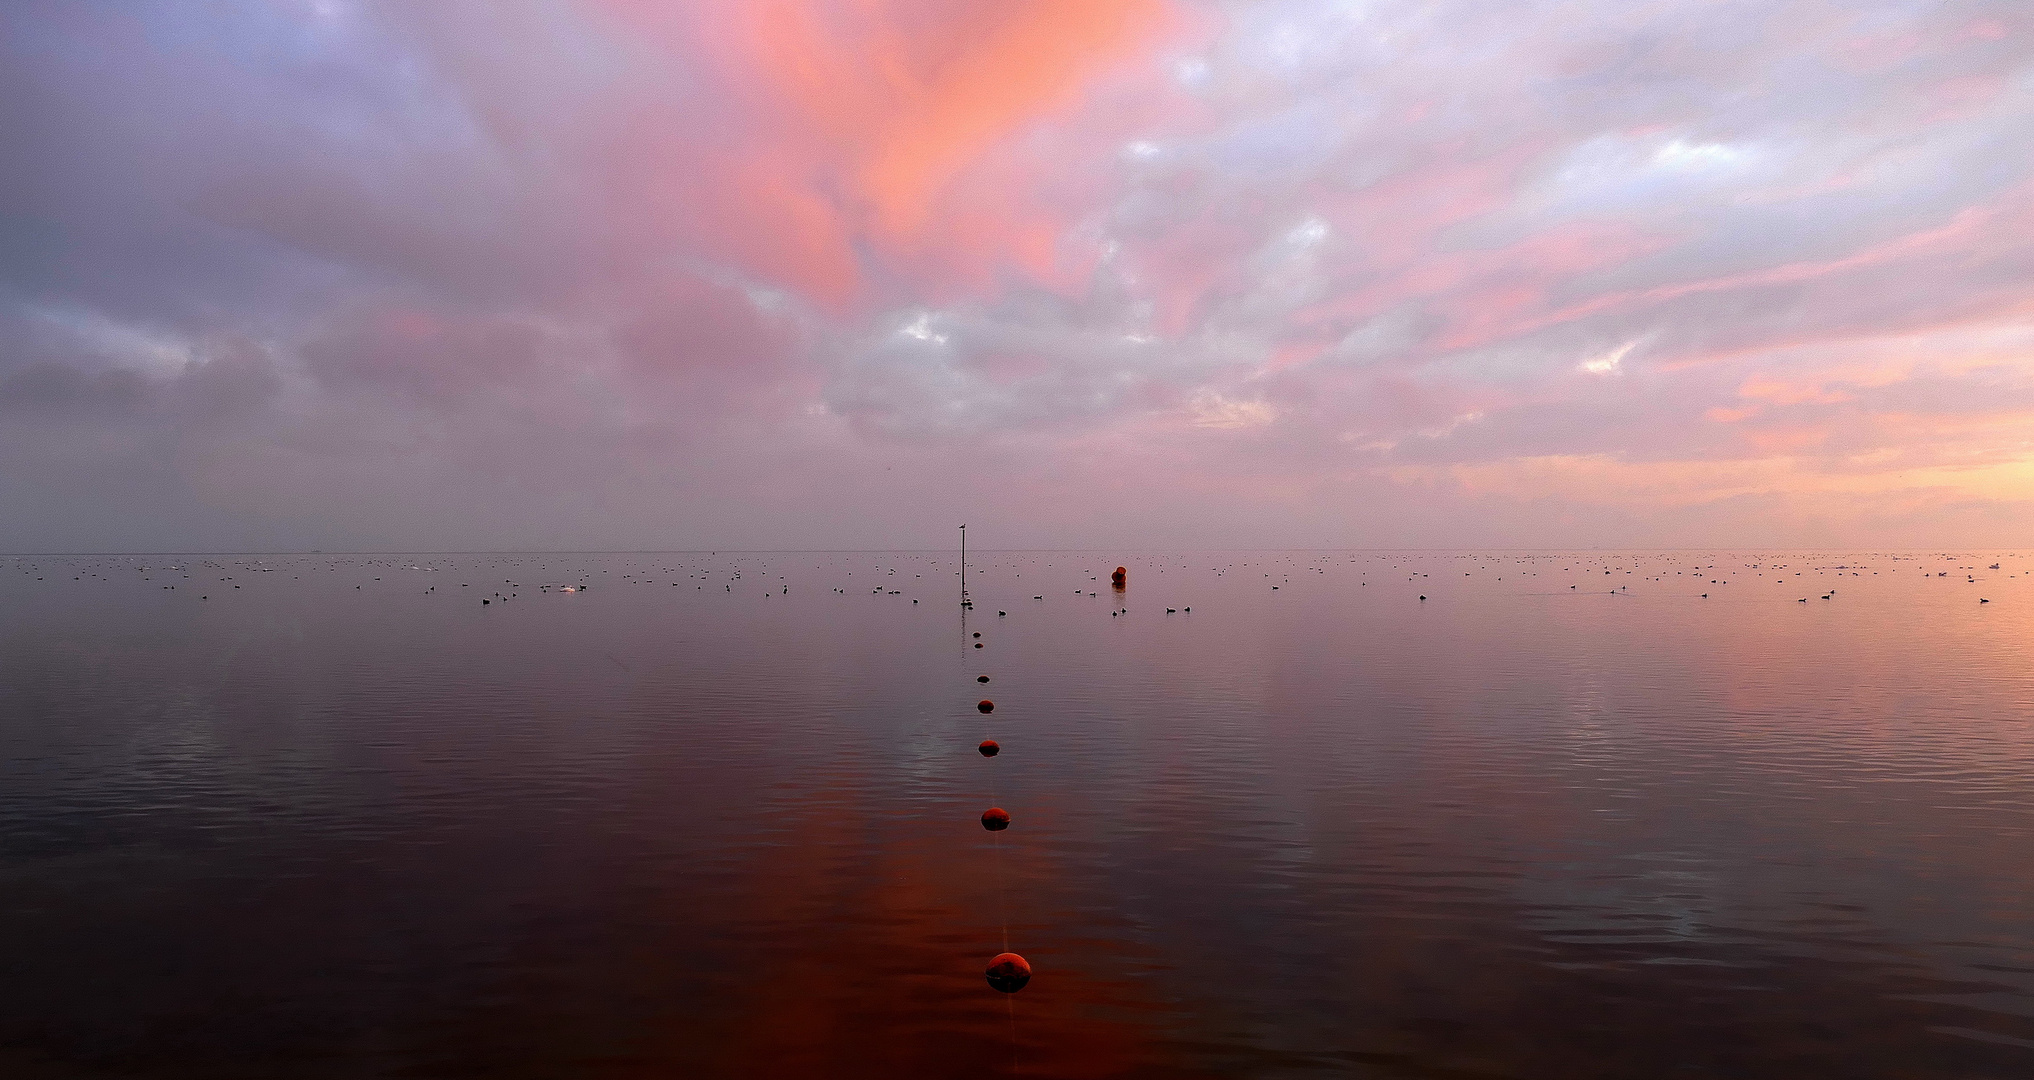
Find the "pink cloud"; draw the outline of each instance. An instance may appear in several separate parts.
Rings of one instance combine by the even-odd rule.
[[[1974,528],[1973,504],[1999,522],[2034,521],[2023,427],[2034,406],[2026,326],[2034,305],[2034,132],[2026,117],[2026,17],[2013,3],[1769,5],[1754,17],[1690,0],[1651,5],[1266,2],[1226,5],[821,0],[699,5],[590,0],[586,4],[133,10],[43,9],[8,23],[0,85],[1,190],[17,228],[0,260],[0,462],[17,546],[86,544],[107,519],[65,509],[88,477],[127,537],[262,535],[446,544],[919,543],[959,513],[1032,543],[1080,543],[1110,528],[1147,543],[1658,542],[1674,527],[1711,542],[1811,516],[1860,540]],[[209,517],[130,497],[138,476],[208,509]],[[1067,492],[1106,492],[1124,512],[1099,524]]]

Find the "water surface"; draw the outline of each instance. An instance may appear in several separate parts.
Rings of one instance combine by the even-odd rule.
[[[2016,1077],[2034,1074],[2034,561],[2015,553],[1704,553],[1002,553],[977,555],[963,612],[951,552],[5,557],[0,573],[0,1073],[21,1077],[734,1076]],[[1015,997],[990,990],[981,971],[1008,943],[1037,973]],[[1014,815],[1001,835],[976,823],[990,804]]]

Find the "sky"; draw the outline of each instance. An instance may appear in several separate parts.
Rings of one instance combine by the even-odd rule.
[[[949,547],[961,522],[980,547],[2034,547],[2034,5],[1983,0],[1182,0],[567,0],[18,2],[0,9],[0,551],[841,549]]]

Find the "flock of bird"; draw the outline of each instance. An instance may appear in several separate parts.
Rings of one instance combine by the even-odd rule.
[[[476,578],[489,571],[510,573],[498,582],[459,581],[456,590],[476,590],[478,607],[504,605],[527,595],[572,595],[605,581],[610,587],[661,585],[705,591],[712,584],[731,596],[756,588],[764,598],[788,596],[793,583],[781,570],[793,553],[722,554],[714,551],[620,567],[557,566],[582,561],[570,555],[302,556],[15,556],[18,574],[37,581],[136,582],[167,592],[195,593],[197,602],[225,599],[271,573],[288,572],[292,581],[310,575],[370,574],[352,587],[358,592],[397,574],[458,572]],[[1441,558],[1461,563],[1459,578],[1508,582],[1525,589],[1558,574],[1570,580],[1547,584],[1554,591],[1632,596],[1637,586],[1661,585],[1694,599],[1709,599],[1734,584],[1798,587],[1816,579],[1911,574],[1979,586],[1981,572],[1999,571],[2002,563],[1949,554],[1880,553],[1812,564],[1767,559],[1720,561],[1691,559],[1679,553],[1629,553],[1608,557],[1563,553],[1460,554],[1384,552],[1321,552],[1304,555],[1279,553],[1208,565],[1177,558],[1150,557],[1145,571],[1161,578],[1203,572],[1223,579],[1256,570],[1270,591],[1292,591],[1295,577],[1355,568],[1362,588],[1397,580],[1414,586],[1418,601],[1429,601]],[[897,553],[876,557],[876,580],[866,595],[908,597],[913,605],[944,591],[955,569],[935,553]],[[1011,584],[1021,584],[1024,566],[1012,561],[980,567],[979,576],[1009,571]],[[1797,603],[1838,598],[1835,585],[1787,597]],[[1105,591],[1098,584],[1073,589],[1076,596],[1099,598]],[[827,590],[846,597],[857,586],[844,580]],[[1048,562],[1027,564],[1032,571],[1071,570]],[[1191,614],[1191,606],[1164,607],[1165,615]],[[436,580],[419,590],[425,595],[441,595]],[[1030,591],[1031,602],[1045,602],[1047,591]],[[1091,583],[1101,581],[1098,571],[1081,570]],[[1115,604],[1111,616],[1128,616],[1128,609]],[[856,572],[836,565],[830,569],[852,578]]]

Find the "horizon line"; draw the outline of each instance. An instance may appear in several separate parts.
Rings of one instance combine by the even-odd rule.
[[[956,548],[740,548],[600,549],[385,549],[365,550],[313,549],[291,550],[168,550],[0,552],[6,558],[65,557],[162,556],[445,555],[636,555],[659,554],[858,554],[959,552]],[[1757,552],[1836,552],[1859,554],[1951,553],[1958,550],[2021,553],[2033,548],[1894,548],[1714,546],[1604,547],[1389,547],[1215,547],[1181,548],[1041,547],[985,548],[976,550],[1011,553],[1099,552],[1112,550],[1129,553],[1258,552],[1492,552],[1596,553],[1710,551]]]

